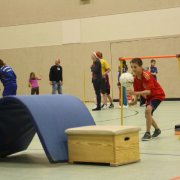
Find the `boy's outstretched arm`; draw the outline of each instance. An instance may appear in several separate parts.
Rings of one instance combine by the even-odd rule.
[[[138,97],[139,96],[134,94],[134,91],[131,90],[127,90],[127,95],[133,96],[131,101],[128,102],[129,106],[132,106],[137,104]]]
[[[144,96],[149,95],[151,94],[151,91],[150,90],[138,91],[128,90],[128,94],[130,95],[141,96],[146,95]]]
[[[134,100],[133,98],[129,103],[130,106],[137,104],[137,101],[139,96],[144,96],[152,94],[151,93],[151,91],[150,90],[138,91],[128,90],[127,93],[128,94],[132,96],[134,96]]]

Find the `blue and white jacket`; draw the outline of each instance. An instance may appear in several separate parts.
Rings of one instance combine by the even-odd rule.
[[[12,69],[11,67],[4,65],[6,66],[2,66],[0,69],[0,79],[3,85],[3,86],[7,86],[16,85],[16,75]]]

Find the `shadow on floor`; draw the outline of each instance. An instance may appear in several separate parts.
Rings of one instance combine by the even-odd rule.
[[[54,167],[66,164],[68,163],[52,163],[54,164],[49,163],[49,162],[45,154],[41,153],[31,154],[24,153],[26,154],[18,154],[14,155],[4,158],[0,158],[0,167],[5,167],[3,166],[8,165],[8,167],[12,165],[12,167],[16,166],[18,163],[18,167],[22,166],[26,166],[30,168],[32,168],[32,166],[37,167]]]

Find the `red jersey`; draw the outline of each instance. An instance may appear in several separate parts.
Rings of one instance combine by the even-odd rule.
[[[151,72],[145,71],[143,70],[142,74],[141,79],[138,79],[137,76],[135,76],[134,81],[134,91],[140,91],[149,90],[151,91],[150,95],[144,96],[144,97],[147,101],[148,102],[152,100],[152,99],[156,99],[163,100],[165,99],[165,95],[164,91],[160,85],[150,73]]]

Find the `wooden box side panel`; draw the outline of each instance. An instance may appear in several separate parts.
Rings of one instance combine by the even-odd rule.
[[[68,144],[69,158],[69,162],[100,162],[105,163],[114,162],[115,158],[114,145],[114,138],[113,136],[109,136],[89,135],[69,135],[68,138]]]
[[[118,162],[120,164],[125,164],[135,162],[140,160],[139,147],[139,133],[137,132],[133,133],[131,133],[115,136],[115,159],[116,163]]]

